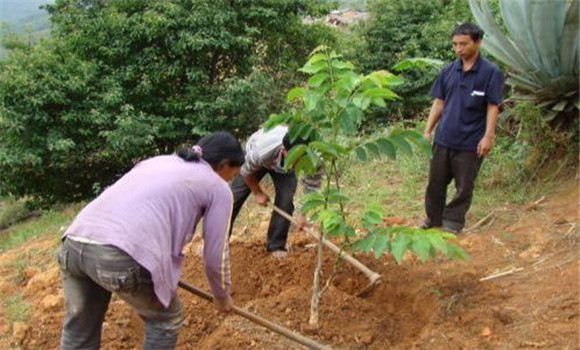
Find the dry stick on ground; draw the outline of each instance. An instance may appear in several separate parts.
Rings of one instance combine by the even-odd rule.
[[[497,278],[504,276],[513,274],[519,272],[523,271],[523,268],[519,267],[521,268],[513,268],[507,271],[502,272],[489,275],[483,278],[479,279],[480,282]]]
[[[547,197],[543,196],[541,198],[531,203],[526,206],[525,210],[528,211],[535,209],[539,204],[543,202],[546,198]]]
[[[323,345],[290,330],[247,311],[237,306],[233,306],[233,312],[266,328],[290,339],[311,349],[332,350],[330,347]],[[185,290],[210,302],[213,302],[213,296],[195,287],[180,281],[178,282],[178,286]]]
[[[476,229],[484,224],[491,218],[495,215],[495,210],[493,210],[483,218],[477,222],[477,223],[466,229],[465,228],[465,232],[469,232]]]

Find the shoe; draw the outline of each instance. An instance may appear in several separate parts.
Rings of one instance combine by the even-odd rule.
[[[456,235],[460,234],[461,233],[461,229],[457,229],[446,227],[442,227],[441,229],[442,231]]]
[[[287,251],[281,250],[277,250],[272,252],[271,251],[271,256],[277,259],[283,259],[287,257],[288,253]]]
[[[431,224],[428,220],[426,220],[419,224],[418,228],[421,229],[425,229],[438,228],[441,226],[436,226]]]
[[[428,229],[434,227],[425,221],[424,221],[420,224],[419,224],[418,228],[421,229]]]

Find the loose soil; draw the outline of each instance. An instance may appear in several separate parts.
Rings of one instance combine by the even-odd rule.
[[[365,295],[356,296],[368,284],[365,276],[346,263],[341,263],[333,281],[321,300],[319,329],[308,327],[308,321],[315,253],[312,240],[299,232],[291,232],[291,252],[285,260],[276,260],[265,253],[263,231],[250,232],[247,226],[232,239],[231,248],[233,298],[237,305],[335,349],[579,349],[578,182],[568,181],[562,183],[558,190],[536,205],[512,205],[495,209],[492,221],[460,236],[459,243],[472,257],[468,263],[439,260],[422,264],[408,256],[401,266],[389,258],[378,259],[360,254],[355,257],[383,276],[382,283]],[[54,238],[32,239],[23,246],[0,255],[0,292],[4,299],[19,294],[31,305],[27,322],[9,322],[7,308],[0,309],[0,349],[53,349],[58,347],[63,311],[62,289],[52,253],[57,243]],[[210,304],[180,289],[185,321],[178,343],[178,349],[305,349],[288,340],[235,315],[217,313]],[[129,307],[114,297],[108,312],[102,338],[104,349],[139,349],[144,325]],[[198,241],[187,247],[188,257],[181,280],[207,290],[201,259],[195,254]],[[324,277],[332,275],[335,258],[327,251],[324,264]],[[516,268],[521,271],[482,281],[484,277]],[[385,218],[385,224],[413,224],[400,218]],[[268,213],[254,208],[262,221],[266,221]],[[23,258],[29,261],[25,268],[18,264]]]

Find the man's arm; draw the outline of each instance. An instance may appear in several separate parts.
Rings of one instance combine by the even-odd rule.
[[[444,105],[444,100],[437,98],[435,98],[432,104],[425,129],[424,130],[424,138],[430,141],[432,137],[432,132],[434,128],[441,116],[443,111]]]
[[[479,157],[485,157],[491,150],[493,146],[493,142],[495,137],[495,131],[497,119],[499,115],[499,106],[494,104],[487,104],[486,123],[486,128],[485,133],[483,137],[478,144],[477,153]]]
[[[254,196],[256,203],[261,205],[266,206],[269,201],[269,196],[264,193],[260,187],[258,179],[252,174],[247,174],[249,175],[243,176],[243,178],[246,184],[251,191]]]

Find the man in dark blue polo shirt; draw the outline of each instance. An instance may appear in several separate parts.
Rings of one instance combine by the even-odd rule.
[[[434,99],[424,132],[424,138],[431,140],[433,128],[437,125],[434,141],[432,158],[430,162],[429,179],[425,200],[426,219],[420,227],[424,228],[441,227],[448,232],[459,233],[465,224],[465,216],[471,204],[475,181],[483,159],[492,150],[495,133],[495,128],[503,93],[503,75],[497,66],[482,58],[479,53],[483,31],[474,24],[465,23],[456,27],[452,34],[453,48],[458,58],[443,69],[432,86],[430,93]],[[456,192],[452,200],[446,204],[447,187],[453,178],[455,182]]]

